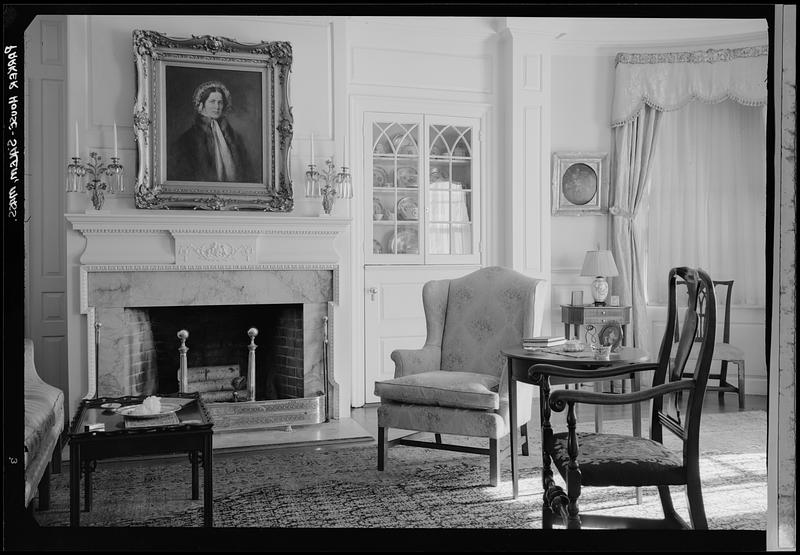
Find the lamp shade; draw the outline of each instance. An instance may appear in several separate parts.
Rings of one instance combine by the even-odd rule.
[[[596,276],[611,277],[619,275],[618,270],[613,257],[611,251],[607,250],[597,250],[593,251],[587,251],[580,276]]]

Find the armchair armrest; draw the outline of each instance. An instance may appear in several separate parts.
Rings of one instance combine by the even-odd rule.
[[[441,356],[441,351],[439,347],[425,345],[422,349],[399,349],[395,350],[391,353],[391,357],[395,364],[395,378],[421,373],[440,370]]]
[[[694,382],[687,380],[682,380],[659,385],[649,389],[636,392],[621,394],[614,394],[572,390],[559,390],[551,392],[549,398],[549,404],[552,409],[557,412],[563,411],[566,405],[574,402],[601,405],[615,405],[630,404],[647,400],[670,393],[695,388]]]
[[[658,370],[658,363],[646,362],[648,363],[634,363],[614,365],[597,369],[578,369],[543,363],[532,365],[528,370],[529,378],[533,379],[535,374],[579,379],[600,378],[607,378],[636,372]]]

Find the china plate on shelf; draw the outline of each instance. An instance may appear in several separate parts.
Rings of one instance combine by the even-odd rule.
[[[396,154],[417,155],[417,149],[412,137],[406,134],[396,134],[391,139],[395,149]]]
[[[390,185],[387,171],[383,167],[377,166],[373,166],[373,187],[386,187]]]
[[[392,236],[389,243],[390,253],[405,254],[418,254],[418,236],[415,228],[400,230],[394,234]]]
[[[130,418],[143,419],[154,418],[176,412],[182,408],[181,404],[161,401],[160,410],[158,413],[141,413],[143,405],[139,404],[126,406],[116,409],[117,413]]]
[[[414,221],[418,220],[418,208],[417,201],[411,197],[403,197],[398,201],[397,208],[397,220]]]
[[[418,175],[417,168],[413,166],[405,166],[397,169],[396,176],[396,186],[399,187],[413,188],[418,187]]]

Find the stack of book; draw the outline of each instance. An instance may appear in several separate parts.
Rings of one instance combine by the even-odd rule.
[[[561,336],[538,336],[540,337],[524,338],[522,339],[523,348],[531,350],[536,349],[552,347],[562,345],[566,342],[565,337]]]

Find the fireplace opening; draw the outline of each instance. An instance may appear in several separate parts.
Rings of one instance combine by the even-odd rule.
[[[255,400],[295,399],[305,397],[304,385],[303,304],[271,304],[267,305],[250,305],[151,307],[147,309],[157,367],[157,393],[165,394],[178,391],[179,348],[181,343],[177,335],[179,329],[190,332],[186,341],[188,367],[195,370],[190,380],[190,390],[198,390],[207,402],[228,402],[236,400],[247,400],[246,384],[250,338],[247,331],[255,327],[258,331],[255,340],[256,379]]]

